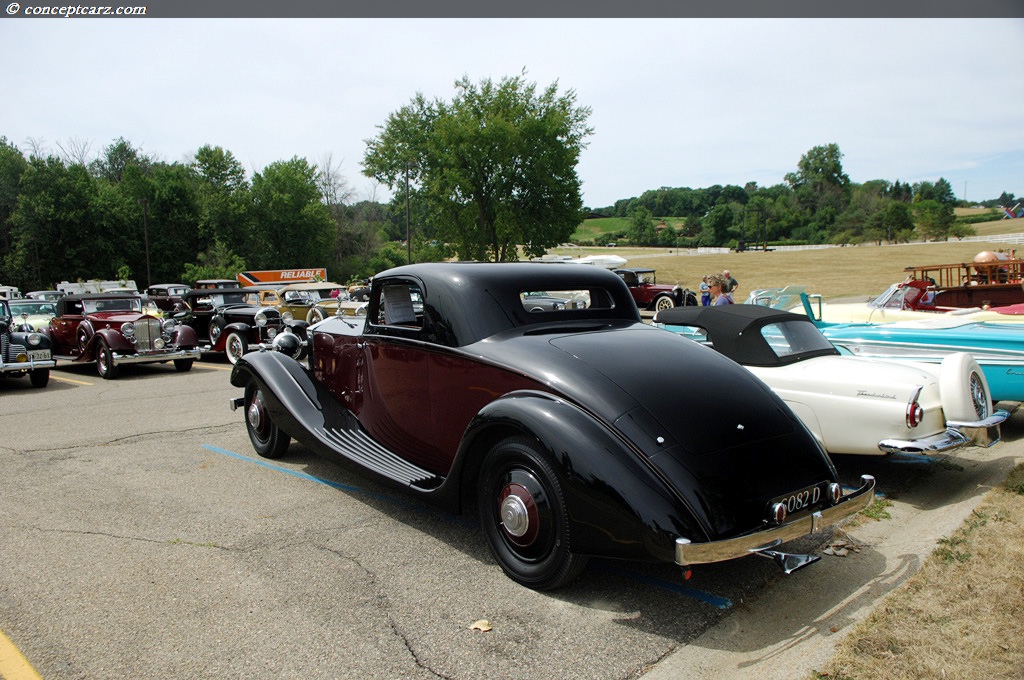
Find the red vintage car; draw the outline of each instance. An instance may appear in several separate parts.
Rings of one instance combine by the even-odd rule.
[[[655,269],[645,268],[620,268],[613,270],[626,284],[638,308],[642,310],[660,311],[678,306],[697,306],[696,296],[693,292],[678,285],[657,284]]]
[[[131,363],[148,363],[172,361],[179,372],[191,370],[194,361],[201,356],[194,330],[175,318],[159,319],[146,312],[142,296],[136,294],[100,293],[64,296],[57,303],[57,314],[50,322],[49,333],[53,341],[53,350],[56,358],[79,362],[95,361],[99,375],[106,379],[116,378],[120,365]]]

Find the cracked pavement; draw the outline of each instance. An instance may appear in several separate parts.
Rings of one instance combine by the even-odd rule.
[[[285,458],[267,462],[253,454],[239,413],[229,410],[228,364],[208,358],[183,375],[169,366],[129,366],[116,381],[102,381],[89,366],[57,369],[47,389],[36,390],[12,380],[0,384],[0,479],[0,627],[44,678],[346,678],[351,677],[468,678],[489,677],[635,678],[656,669],[714,625],[771,598],[781,578],[818,584],[831,577],[838,560],[877,561],[871,548],[848,558],[830,557],[790,577],[782,577],[769,559],[750,558],[699,569],[689,583],[671,566],[594,561],[575,584],[553,593],[536,593],[509,581],[490,556],[474,517],[451,516],[377,483],[357,470],[324,461],[294,442]],[[905,466],[877,471],[878,476],[902,474],[910,490],[937,474],[956,480],[956,469]],[[842,584],[838,595],[859,593],[860,584]],[[483,618],[493,627],[487,632],[469,628]],[[832,537],[828,535],[808,541],[808,550]]]

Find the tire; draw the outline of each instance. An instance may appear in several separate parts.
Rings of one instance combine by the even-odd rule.
[[[173,361],[175,368],[177,372],[189,372],[192,368],[194,363],[194,359],[177,359]]]
[[[225,354],[229,362],[233,365],[248,351],[248,343],[245,338],[241,336],[238,332],[232,331],[227,336],[224,347]]]
[[[991,394],[983,372],[977,362],[970,354],[961,352],[947,356],[942,362],[940,369],[940,390],[944,416],[948,420],[966,422],[972,422],[986,418],[993,413]]]
[[[587,558],[571,552],[568,515],[559,478],[552,466],[534,443],[523,437],[512,437],[499,442],[487,454],[482,467],[477,499],[481,523],[492,552],[504,572],[517,583],[536,590],[551,590],[571,582],[586,565]]]
[[[306,320],[309,324],[317,323],[324,320],[325,316],[324,311],[318,307],[314,306],[307,315]]]
[[[97,371],[100,377],[107,380],[111,380],[116,378],[119,371],[119,367],[115,365],[112,351],[105,341],[101,340],[97,343],[96,354],[96,361]]]
[[[253,383],[247,387],[244,401],[246,429],[254,449],[262,458],[275,459],[284,455],[289,447],[290,436],[284,432],[274,423],[266,409],[261,391]]]
[[[49,369],[37,369],[29,371],[29,375],[32,387],[37,388],[42,388],[47,386],[50,375]]]
[[[676,306],[674,301],[670,296],[662,295],[654,299],[652,307],[655,311],[661,311],[666,309],[670,309]]]
[[[87,349],[89,338],[87,332],[83,329],[79,329],[77,333],[77,341],[78,349],[80,354],[84,354]]]

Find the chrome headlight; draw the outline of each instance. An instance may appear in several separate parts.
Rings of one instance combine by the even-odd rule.
[[[289,332],[283,332],[276,335],[272,343],[273,349],[296,359],[301,352],[302,346],[302,342],[296,334]]]
[[[265,311],[261,309],[256,314],[254,318],[256,325],[261,326],[266,326],[268,322],[268,317]]]
[[[126,322],[122,325],[121,330],[122,334],[129,337],[134,335],[135,331],[135,325],[131,322]]]
[[[35,333],[30,333],[27,338],[28,345],[33,346],[37,346],[41,344],[42,338],[41,334]]]
[[[162,330],[167,333],[173,333],[176,327],[179,323],[177,319],[172,318],[168,318],[163,320],[162,325]]]
[[[294,316],[291,312],[286,310],[282,312],[281,316],[282,320],[286,322],[290,322],[294,320]]]
[[[268,328],[266,332],[266,334],[269,339],[273,339],[274,337],[278,335],[278,329],[274,328]]]
[[[153,340],[153,345],[154,349],[159,350],[163,350],[166,346],[166,341],[162,338],[157,338]]]

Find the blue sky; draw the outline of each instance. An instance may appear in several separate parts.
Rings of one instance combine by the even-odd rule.
[[[391,192],[360,174],[365,142],[387,118],[419,92],[430,98],[452,99],[457,78],[498,80],[525,70],[528,81],[575,91],[578,104],[590,107],[593,134],[578,166],[586,205],[599,208],[661,186],[701,188],[715,184],[779,184],[811,147],[835,142],[842,149],[844,169],[854,182],[882,179],[907,182],[949,180],[957,196],[973,201],[995,198],[1004,190],[1024,197],[1024,19],[316,19],[16,20],[0,21],[0,134],[26,151],[34,145],[55,153],[72,141],[88,144],[93,156],[120,136],[150,155],[169,162],[185,160],[205,143],[227,148],[252,174],[273,162],[299,156],[317,164],[329,157],[347,181],[354,199],[386,200]]]

